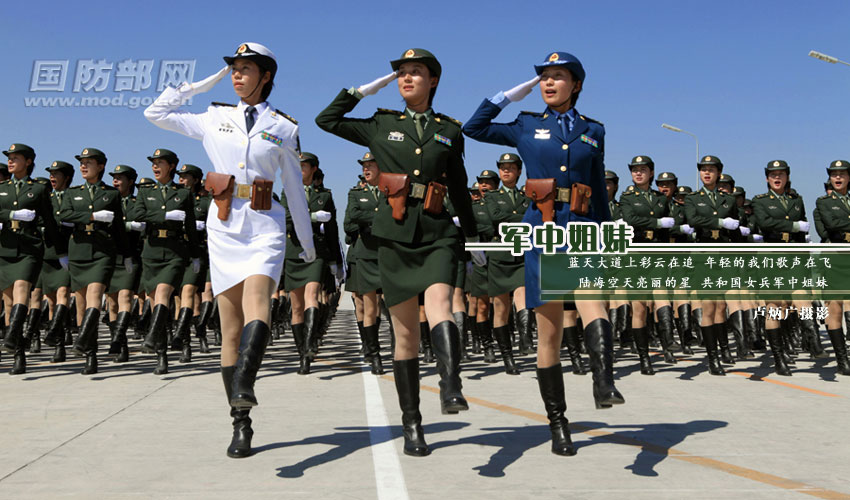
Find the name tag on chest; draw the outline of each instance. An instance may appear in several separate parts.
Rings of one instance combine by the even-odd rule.
[[[388,140],[392,141],[401,142],[404,140],[404,133],[393,131],[394,132],[390,132],[388,136]]]
[[[535,132],[534,139],[542,139],[540,140],[550,139],[550,130],[548,129],[535,129]]]

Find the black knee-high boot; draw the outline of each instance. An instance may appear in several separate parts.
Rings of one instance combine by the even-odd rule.
[[[64,331],[65,325],[69,311],[67,306],[63,304],[57,304],[54,309],[54,313],[53,318],[48,328],[47,334],[44,336],[44,344],[50,347],[54,347],[64,342]]]
[[[491,324],[488,320],[483,322],[476,322],[476,324],[483,353],[483,356],[485,363],[495,363],[496,361],[493,345],[493,338]]]
[[[703,312],[702,308],[697,308],[692,310],[692,330],[697,341],[698,345],[704,345],[704,339],[702,322],[703,316]]]
[[[419,394],[420,390],[419,379],[419,357],[407,360],[393,360],[393,370],[395,383],[399,400],[399,405],[402,412],[402,423],[404,442],[404,454],[412,456],[426,456],[431,453],[425,440],[424,433],[421,423],[422,417],[419,408],[420,399]]]
[[[131,316],[130,312],[125,311],[118,313],[114,326],[116,334],[115,335],[115,341],[117,344],[117,352],[114,358],[114,362],[127,362],[129,359],[129,351],[128,346],[127,331],[129,327]]]
[[[562,341],[562,346],[566,347],[571,363],[572,369],[572,373],[576,375],[585,375],[587,372],[582,362],[581,353],[579,346],[580,340],[578,326],[574,326],[570,327],[564,327],[562,331],[563,338]]]
[[[662,306],[655,312],[658,318],[657,329],[659,339],[662,347],[663,355],[665,362],[671,364],[676,364],[677,361],[673,353],[677,348],[673,334],[673,313],[672,306]]]
[[[199,353],[210,353],[209,345],[207,335],[207,327],[211,314],[213,305],[211,301],[205,301],[200,304],[198,318],[195,324],[197,337],[199,342]]]
[[[437,370],[440,376],[439,382],[442,414],[453,414],[461,411],[468,410],[468,404],[462,393],[462,384],[460,376],[460,334],[453,321],[447,320],[436,325],[430,332],[434,352],[437,359]]]
[[[532,333],[530,325],[528,308],[517,311],[516,316],[516,320],[519,338],[519,347],[520,355],[530,355],[535,353]]]
[[[7,352],[14,354],[24,346],[23,332],[27,315],[28,307],[24,304],[14,304],[11,310],[9,318],[9,324],[3,344],[3,349]]]
[[[181,363],[191,362],[191,336],[190,331],[193,318],[193,309],[186,307],[180,309],[175,331],[175,338],[180,340],[181,348],[181,357],[177,360]]]
[[[260,367],[268,342],[270,330],[267,324],[260,320],[255,320],[244,326],[242,331],[239,354],[234,373],[230,405],[238,409],[247,409],[258,405],[254,390],[257,373]]]
[[[153,373],[156,375],[168,374],[167,347],[167,336],[166,325],[170,312],[167,305],[160,304],[155,306],[152,311],[148,329],[143,343],[141,347],[143,353],[155,353],[157,356],[157,365]]]
[[[678,328],[680,340],[682,347],[683,354],[693,355],[694,352],[691,346],[693,339],[691,316],[691,304],[682,304],[676,309],[679,315],[678,320]]]
[[[718,327],[715,331],[717,339],[721,360],[723,363],[735,365],[735,361],[731,353],[729,346],[729,337],[727,329],[727,323],[724,321],[723,323],[719,323],[714,326]]]
[[[818,324],[812,319],[800,319],[801,331],[805,345],[812,359],[820,359],[827,358],[828,354],[824,350],[821,340]]]
[[[470,361],[467,345],[468,337],[466,330],[467,321],[466,320],[466,313],[462,311],[457,311],[452,314],[456,325],[461,333],[461,361]]]
[[[305,310],[303,314],[305,329],[304,335],[305,341],[305,356],[309,357],[312,361],[317,354],[319,347],[319,331],[320,325],[319,308],[315,307],[312,307]]]
[[[780,328],[775,328],[773,329],[766,329],[766,335],[771,352],[774,359],[774,369],[777,374],[783,376],[791,376],[792,374],[787,365],[786,361],[782,355],[782,334]]]
[[[505,368],[506,373],[510,375],[519,375],[520,372],[516,366],[513,356],[510,335],[510,326],[504,325],[505,326],[493,328],[493,334],[501,354]]]
[[[632,330],[638,353],[640,365],[640,372],[644,375],[653,375],[655,374],[649,354],[649,334],[648,327],[644,326],[639,328],[632,328]]]
[[[551,451],[555,454],[565,456],[575,455],[576,451],[571,440],[568,421],[564,415],[566,408],[565,394],[562,368],[560,364],[545,368],[537,368],[536,372],[540,392],[548,418],[552,441]]]
[[[73,351],[79,355],[84,355],[86,359],[85,365],[81,372],[85,375],[98,373],[97,359],[96,354],[98,344],[97,340],[100,315],[100,308],[96,307],[91,307],[86,309],[80,329],[80,333],[73,347]]]
[[[739,360],[751,359],[755,357],[750,349],[744,331],[744,324],[743,319],[744,311],[740,310],[730,314],[727,320],[727,329],[731,332],[736,344],[736,352]]]
[[[296,346],[299,356],[299,368],[297,373],[300,375],[306,375],[310,373],[311,358],[306,354],[306,332],[305,323],[292,323],[291,328]]]
[[[231,442],[227,449],[227,456],[233,458],[244,458],[252,455],[251,443],[253,432],[251,425],[252,421],[249,415],[250,409],[239,409],[230,405],[230,414],[233,419],[233,433]],[[226,367],[222,366],[221,369],[222,377],[226,392],[228,404],[232,397],[232,389],[235,366],[230,366]]]
[[[725,371],[720,362],[718,351],[718,347],[716,337],[721,325],[712,325],[708,326],[702,326],[701,329],[705,345],[709,368],[710,375],[725,376]]]
[[[379,334],[377,324],[363,327],[364,337],[364,344],[366,348],[365,357],[368,360],[371,367],[371,373],[377,375],[385,374],[384,373],[380,351]]]
[[[591,369],[593,380],[593,395],[597,409],[604,408],[609,408],[614,404],[622,404],[626,401],[614,385],[613,364],[613,334],[610,322],[606,319],[599,318],[585,326],[584,332],[585,340],[591,364]]]
[[[41,353],[41,342],[39,329],[42,313],[41,308],[31,308],[28,312],[27,320],[25,325],[24,336],[29,347],[30,353]]]
[[[841,328],[827,331],[835,352],[838,370],[837,371],[838,374],[846,376],[850,375],[850,361],[848,361],[847,349],[845,342],[845,336]]]
[[[427,321],[419,323],[420,331],[420,344],[422,348],[423,359],[423,363],[434,363],[435,361],[432,344],[432,340],[430,334],[429,325]]]

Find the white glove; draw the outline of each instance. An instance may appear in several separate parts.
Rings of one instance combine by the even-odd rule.
[[[755,242],[763,242],[763,236],[760,234],[754,234],[752,235],[754,243]]]
[[[203,93],[208,91],[211,89],[230,71],[231,67],[228,65],[215,74],[208,77],[202,81],[189,84],[190,83],[184,83],[180,88],[181,91],[191,90],[193,94]]]
[[[309,263],[313,262],[316,258],[316,252],[315,248],[311,247],[312,248],[307,248],[298,255],[305,263]]]
[[[332,275],[338,280],[342,280],[343,276],[338,265],[336,263],[332,263],[329,265]]]
[[[325,233],[325,229],[324,224],[320,224],[319,228],[320,234],[324,234]]]
[[[2,222],[1,224],[0,222],[0,230],[2,230],[3,226]]]
[[[540,76],[536,76],[536,77],[513,88],[504,92],[505,97],[512,102],[518,102],[530,94],[533,88],[540,80]]]
[[[624,224],[625,222],[622,218],[618,218],[620,219],[614,220],[615,224]]]
[[[680,230],[683,234],[688,235],[693,234],[694,230],[690,225],[686,224],[679,225],[680,229]]]
[[[66,256],[59,257],[59,262],[62,269],[67,270],[69,269],[69,258],[66,254]]]
[[[469,250],[472,260],[474,264],[481,267],[487,264],[487,260],[486,256],[483,251],[479,250]],[[480,241],[478,236],[465,238],[467,243],[476,243]]]
[[[101,210],[93,213],[92,216],[93,220],[96,221],[110,223],[114,220],[114,213],[111,211],[105,210]]]
[[[322,222],[322,223],[330,221],[331,217],[331,213],[326,211],[321,210],[311,214],[311,218],[316,222]]]
[[[125,269],[128,274],[132,274],[134,269],[134,264],[131,257],[124,257],[123,260],[123,264]]]
[[[67,227],[74,227],[75,225],[74,223],[68,222],[61,222],[61,225]]]
[[[192,269],[195,274],[199,273],[201,268],[201,263],[199,258],[193,258],[191,264],[192,262]]]
[[[200,231],[205,229],[205,222],[203,221],[197,220],[196,223],[196,230]]]
[[[738,229],[739,225],[739,221],[733,218],[727,217],[723,219],[722,218],[721,223],[722,227],[729,230],[733,230]]]
[[[376,94],[379,90],[385,87],[388,83],[397,78],[398,74],[395,70],[394,72],[370,82],[361,86],[357,89],[364,97],[367,96]]]
[[[675,219],[672,217],[663,217],[659,219],[658,220],[658,227],[663,229],[667,229],[672,228],[675,224]]]
[[[144,231],[146,224],[145,222],[131,222],[129,223],[130,229],[131,231],[135,231],[140,232]]]
[[[805,241],[806,243],[810,243],[811,241],[810,235],[809,234],[805,234]]]
[[[172,210],[165,213],[165,221],[176,221],[181,222],[185,221],[186,216],[185,211],[181,210]]]
[[[24,221],[28,222],[34,220],[36,214],[34,210],[26,209],[22,209],[18,210],[14,210],[10,212],[10,220]]]
[[[461,227],[461,225],[458,216],[455,216],[451,218],[455,226],[460,227]]]
[[[744,236],[749,236],[751,233],[750,229],[748,227],[744,226],[740,226],[739,229],[739,230],[743,237]]]
[[[809,222],[805,221],[799,221],[795,224],[799,227],[799,232],[804,232],[804,233],[809,231],[810,226]]]

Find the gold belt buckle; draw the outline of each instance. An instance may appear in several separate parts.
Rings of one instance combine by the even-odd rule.
[[[844,234],[844,238],[845,242],[850,242],[850,232],[845,232]]]
[[[556,201],[563,202],[570,202],[570,188],[556,188],[557,192],[556,197]]]
[[[168,233],[167,229],[158,229],[158,237],[161,238],[166,238],[168,237]]]
[[[790,233],[784,232],[782,233],[781,234],[781,240],[784,242],[789,242],[790,240]]]
[[[646,229],[645,234],[646,239],[653,239],[654,235],[654,231],[652,230],[647,230]]]
[[[719,239],[720,230],[716,229],[715,230],[711,230],[711,238],[717,240],[715,239]]]
[[[236,197],[242,199],[249,199],[251,196],[251,185],[245,184],[237,184]]]
[[[418,183],[411,183],[411,191],[410,196],[414,198],[420,199],[424,199],[425,193],[426,185]]]
[[[20,221],[16,220],[12,220],[11,223],[10,229],[15,230],[19,230],[20,228]]]
[[[91,232],[95,230],[94,224],[92,223],[85,225],[84,230],[88,232]]]

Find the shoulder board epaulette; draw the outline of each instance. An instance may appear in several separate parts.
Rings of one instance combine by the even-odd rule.
[[[687,193],[687,196],[698,195],[704,195],[704,193],[702,190],[698,190],[696,191],[692,191],[691,193]]]
[[[541,116],[542,116],[542,113],[538,112],[528,111],[521,111],[520,114],[522,115]]]
[[[235,104],[226,103],[222,102],[211,102],[212,107],[213,106],[217,106],[234,107],[234,108],[238,106]]]
[[[590,122],[598,124],[602,126],[604,126],[604,124],[603,123],[599,121],[589,117],[585,115],[580,115],[584,120]]]
[[[440,113],[435,113],[435,116],[439,118],[447,120],[453,123],[459,127],[462,127],[462,123],[459,121],[447,115]]]
[[[793,199],[800,198],[800,197],[799,193],[787,193],[786,196]]]
[[[403,112],[401,111],[383,108],[378,108],[376,112],[376,114],[391,114],[399,116],[403,115]]]
[[[832,196],[830,195],[825,194],[820,196],[816,199],[819,200],[829,198]]]
[[[290,121],[297,126],[298,122],[298,121],[293,118],[293,117],[282,111],[278,109],[275,109],[274,111]]]
[[[768,197],[768,193],[763,193],[761,194],[757,195],[752,199],[762,199]]]

